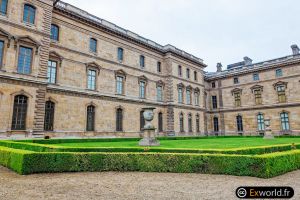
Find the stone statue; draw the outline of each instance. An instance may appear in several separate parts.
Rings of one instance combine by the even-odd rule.
[[[143,129],[144,130],[144,134],[143,139],[139,141],[139,145],[142,146],[160,146],[160,144],[158,140],[156,140],[155,135],[155,129],[154,125],[152,125],[151,121],[153,120],[154,116],[154,112],[153,112],[155,108],[150,107],[148,108],[143,108],[144,112],[143,115],[146,123]]]

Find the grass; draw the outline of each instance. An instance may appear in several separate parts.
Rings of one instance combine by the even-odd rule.
[[[285,144],[300,143],[300,138],[277,138],[273,140],[265,140],[261,138],[254,138],[248,137],[250,138],[205,138],[201,139],[179,140],[160,140],[161,146],[152,148],[183,148],[204,149],[230,149],[246,147],[251,147],[268,146]],[[68,143],[50,144],[54,146],[65,147],[138,147],[138,141],[123,141],[121,142],[86,142],[72,143]]]

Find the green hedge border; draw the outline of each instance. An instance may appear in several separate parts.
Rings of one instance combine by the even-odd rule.
[[[276,145],[270,146],[248,147],[229,149],[189,149],[183,148],[185,149],[179,148],[163,148],[131,147],[72,147],[62,147],[56,146],[37,143],[33,143],[16,141],[10,141],[6,140],[2,141],[0,139],[0,146],[3,146],[16,149],[21,149],[38,152],[143,152],[178,153],[199,153],[222,154],[230,154],[253,155],[257,155],[276,152],[280,152],[287,151],[295,149],[300,149],[300,143],[296,143],[294,147],[290,144]]]
[[[58,152],[35,152],[23,150],[18,150],[5,147],[0,147],[0,164],[9,168],[20,174],[46,173],[61,172],[68,172],[119,171],[162,172],[185,173],[197,173],[224,174],[242,176],[250,176],[264,178],[268,178],[283,174],[290,171],[295,170],[300,168],[300,150],[295,150],[254,156],[248,155],[209,154],[190,154],[168,153],[90,153]]]

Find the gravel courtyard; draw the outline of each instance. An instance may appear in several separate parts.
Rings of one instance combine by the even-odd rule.
[[[21,176],[7,169],[0,166],[0,199],[3,200],[38,200],[45,199],[70,200],[111,199],[115,200],[122,199],[168,199],[173,200],[178,199],[182,200],[187,199],[237,199],[235,196],[235,189],[240,186],[247,185],[260,185],[269,186],[276,185],[293,187],[295,191],[295,195],[293,199],[300,199],[300,170],[267,180],[249,177],[241,177],[217,175],[195,174],[151,173],[121,173],[117,172],[91,173],[73,173],[51,174],[40,174],[25,176]]]

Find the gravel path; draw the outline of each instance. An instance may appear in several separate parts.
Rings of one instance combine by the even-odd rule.
[[[38,174],[26,176],[21,176],[7,169],[0,166],[0,200],[39,200],[43,199],[60,200],[76,200],[103,199],[107,200],[112,199],[116,200],[121,199],[168,199],[172,200],[197,199],[227,199],[225,200],[235,199],[235,189],[240,186],[245,185],[261,185],[268,186],[281,185],[294,187],[295,195],[293,199],[300,199],[300,170],[270,179],[261,179],[249,177],[242,177],[218,175],[194,174],[155,173],[140,173],[136,172],[132,173],[108,172],[98,173],[72,173],[50,174]]]

